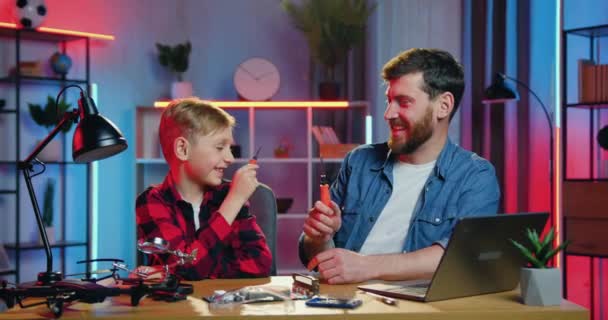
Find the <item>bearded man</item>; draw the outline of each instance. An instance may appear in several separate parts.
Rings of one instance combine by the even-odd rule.
[[[388,142],[361,146],[350,152],[343,161],[337,178],[331,186],[331,205],[327,206],[318,200],[308,213],[299,242],[299,252],[302,262],[310,269],[317,269],[321,277],[331,284],[364,282],[371,279],[394,280],[425,279],[431,278],[439,263],[457,220],[462,217],[496,214],[500,197],[500,191],[493,165],[481,157],[454,144],[448,137],[448,128],[462,97],[464,89],[463,67],[447,51],[415,48],[405,51],[388,61],[383,68],[382,76],[387,85],[385,119],[390,129]]]

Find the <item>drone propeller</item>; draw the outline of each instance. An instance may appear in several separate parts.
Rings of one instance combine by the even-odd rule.
[[[69,274],[64,277],[72,277],[86,275],[98,274],[109,273],[116,271],[117,270],[109,269],[101,269],[97,270],[94,270],[87,273],[88,272]]]

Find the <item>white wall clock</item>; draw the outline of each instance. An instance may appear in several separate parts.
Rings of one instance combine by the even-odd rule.
[[[240,64],[235,71],[233,80],[236,91],[242,99],[253,101],[266,101],[273,97],[278,91],[280,84],[280,75],[278,69],[274,64],[267,60],[259,57],[255,57],[246,60]]]

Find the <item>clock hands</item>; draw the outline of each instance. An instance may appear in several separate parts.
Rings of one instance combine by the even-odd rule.
[[[273,70],[274,71],[267,72],[259,76],[257,80],[263,79],[264,78],[277,72]]]
[[[262,74],[258,76],[257,76],[252,72],[243,66],[241,65],[242,66],[238,66],[244,71],[251,76],[254,80],[258,81],[266,77],[275,73],[276,73],[276,70],[273,70]]]
[[[238,66],[257,81],[260,79],[257,77],[251,72],[246,68],[245,67],[241,65],[242,66]]]

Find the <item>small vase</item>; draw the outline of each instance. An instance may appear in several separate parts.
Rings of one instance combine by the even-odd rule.
[[[332,101],[339,100],[340,96],[340,86],[338,83],[334,82],[323,82],[319,83],[319,99],[325,101]]]
[[[524,304],[535,306],[547,306],[560,305],[562,300],[562,279],[561,270],[556,268],[547,268],[543,269],[537,268],[522,268],[520,277],[521,285],[521,293]]]
[[[191,82],[183,81],[179,82],[173,82],[172,84],[171,91],[171,95],[172,99],[175,99],[192,97],[193,93],[193,89],[192,84]]]

